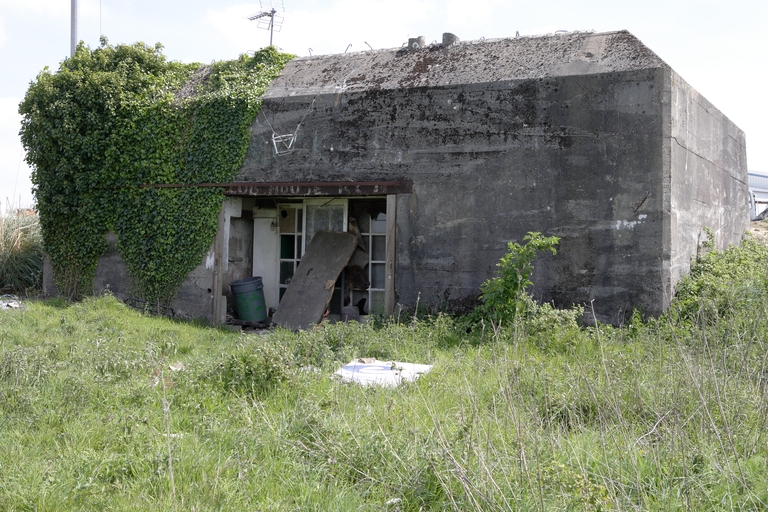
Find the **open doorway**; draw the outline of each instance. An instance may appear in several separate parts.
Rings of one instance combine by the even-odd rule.
[[[387,274],[387,263],[394,258],[394,252],[388,244],[394,243],[387,234],[387,203],[387,197],[337,198],[256,198],[252,208],[253,240],[252,275],[262,277],[266,307],[275,310],[290,284],[313,235],[319,231],[343,231],[355,235],[358,240],[358,247],[348,265],[337,280],[329,306],[331,319],[340,319],[341,307],[347,305],[356,305],[362,315],[386,314]]]

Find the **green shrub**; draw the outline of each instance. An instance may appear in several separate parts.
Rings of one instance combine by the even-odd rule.
[[[584,308],[580,306],[574,306],[569,309],[558,309],[547,303],[541,304],[536,303],[530,296],[525,296],[522,302],[527,313],[524,328],[524,333],[530,341],[544,351],[565,352],[573,349],[585,335],[580,325],[580,320],[584,313]]]
[[[671,311],[683,320],[708,323],[718,320],[730,318],[735,314],[758,307],[765,303],[768,293],[768,246],[748,236],[739,246],[732,246],[723,251],[709,251],[693,262],[690,273],[679,282]],[[704,247],[712,247],[711,235]]]
[[[43,253],[41,233],[37,215],[27,215],[13,214],[0,217],[0,294],[22,294],[32,289],[39,289],[42,279]]]
[[[592,511],[599,511],[610,510],[614,508],[610,498],[609,493],[605,486],[593,481],[590,476],[556,461],[543,468],[543,482],[555,495],[564,497],[568,504],[569,509]]]
[[[239,347],[237,351],[228,356],[218,369],[219,375],[224,389],[238,393],[247,394],[253,397],[258,397],[273,389],[282,382],[287,382],[292,378],[294,371],[293,357],[287,348],[279,343],[272,343],[267,340],[258,338],[252,342],[249,340]]]
[[[554,255],[556,251],[555,247],[559,241],[558,237],[545,237],[537,232],[529,232],[523,239],[525,243],[521,245],[516,242],[508,242],[508,253],[503,256],[497,265],[498,269],[497,276],[485,282],[481,287],[481,303],[472,315],[475,317],[489,319],[495,323],[511,321],[522,310],[524,298],[527,288],[533,284],[530,278],[534,269],[533,260],[542,252],[550,251]]]

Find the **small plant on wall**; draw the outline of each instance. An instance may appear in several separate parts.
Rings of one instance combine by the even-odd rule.
[[[141,43],[113,46],[104,38],[94,51],[81,43],[72,57],[64,60],[56,73],[45,68],[31,84],[19,109],[23,117],[21,136],[33,174],[32,178],[46,252],[50,257],[59,291],[74,299],[92,291],[96,263],[106,249],[105,233],[114,231],[137,293],[150,302],[167,302],[212,244],[224,190],[199,184],[227,183],[234,178],[245,156],[249,139],[248,128],[259,111],[261,95],[291,57],[268,47],[252,55],[204,66],[167,61],[159,44],[153,47]]]
[[[509,241],[507,245],[508,252],[500,259],[496,276],[486,281],[481,287],[481,303],[473,314],[480,318],[486,318],[496,323],[503,321],[507,322],[515,318],[523,304],[526,296],[526,289],[533,284],[530,278],[534,270],[533,262],[540,252],[549,252],[556,254],[556,246],[559,241],[558,237],[546,237],[537,232],[530,232],[523,238],[524,244]]]

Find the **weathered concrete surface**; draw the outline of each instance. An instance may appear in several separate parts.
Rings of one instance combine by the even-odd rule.
[[[98,261],[95,273],[93,291],[94,295],[110,292],[123,301],[130,296],[129,291],[131,287],[131,283],[126,264],[120,255],[117,248],[117,238],[114,233],[109,232],[105,236],[108,248]],[[44,263],[43,281],[43,294],[56,297],[59,293],[56,284],[50,260],[47,256]]]
[[[94,280],[94,293],[98,294],[107,290],[111,291],[114,295],[123,300],[129,297],[129,293],[131,282],[126,265],[119,253],[117,247],[117,238],[115,234],[110,232],[106,234],[106,239],[108,246],[107,252],[99,259]]]
[[[191,271],[174,297],[170,305],[177,318],[212,320],[212,288],[214,263],[214,256],[212,248],[206,255],[198,266]],[[131,279],[125,262],[120,255],[117,246],[117,237],[112,233],[107,233],[106,238],[108,248],[104,255],[100,258],[95,273],[93,294],[100,294],[108,291],[122,300],[133,297]],[[55,296],[59,294],[55,282],[50,260],[46,258],[44,268],[44,279],[43,292],[47,295]]]
[[[55,278],[53,272],[50,257],[46,255],[43,262],[43,274],[42,291],[45,296],[58,296],[59,292],[55,282]]]
[[[446,46],[430,45],[422,50],[410,52],[404,49],[392,49],[298,58],[290,61],[281,75],[270,86],[264,98],[281,98],[304,95],[349,93],[357,91],[410,89],[415,88],[460,86],[473,83],[491,83],[514,80],[620,72],[666,66],[661,59],[631,34],[625,31],[602,33],[574,32],[543,36],[467,41]]]
[[[267,93],[263,112],[252,125],[252,143],[237,182],[344,181],[413,179],[413,193],[398,195],[396,287],[399,302],[413,305],[419,293],[422,301],[435,306],[471,304],[482,282],[491,277],[508,241],[519,240],[530,230],[561,237],[558,256],[541,258],[534,275],[536,297],[563,306],[593,303],[600,320],[619,321],[636,306],[656,315],[668,306],[673,289],[698,247],[689,234],[707,225],[719,232],[719,244],[736,242],[746,227],[744,217],[746,166],[742,132],[690,88],[660,59],[629,33],[573,34],[456,44],[413,52],[386,51],[293,60]],[[293,154],[276,156],[271,146],[271,126],[280,133],[290,133],[303,118]]]
[[[198,319],[214,323],[216,319],[212,313],[214,301],[213,292],[213,280],[215,255],[212,248],[204,257],[200,264],[190,272],[171,302],[171,306],[177,318]]]
[[[669,183],[668,205],[664,209],[669,212],[668,244],[670,280],[672,287],[690,268],[691,260],[706,237],[705,228],[712,229],[719,250],[738,243],[749,224],[746,148],[744,133],[672,70],[667,70],[665,95],[670,96],[664,107],[670,112],[665,115],[665,151],[668,155]]]

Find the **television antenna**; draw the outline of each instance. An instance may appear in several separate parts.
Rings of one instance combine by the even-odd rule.
[[[247,17],[252,21],[256,20],[258,28],[266,29],[270,31],[270,46],[273,46],[273,34],[276,28],[279,33],[285,17],[279,13],[285,11],[283,0],[259,0],[262,11]]]

